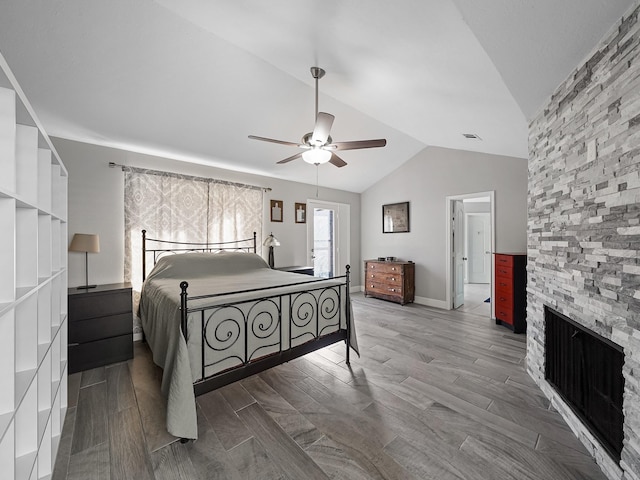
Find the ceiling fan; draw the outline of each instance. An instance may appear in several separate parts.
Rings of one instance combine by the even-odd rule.
[[[320,67],[311,67],[311,73],[315,81],[315,126],[313,131],[304,135],[300,143],[279,140],[251,135],[248,135],[250,139],[258,140],[301,148],[303,151],[277,162],[279,164],[284,164],[302,157],[305,162],[317,165],[329,162],[337,167],[342,167],[348,164],[334,152],[338,151],[382,147],[386,146],[386,139],[381,139],[343,142],[334,142],[329,134],[335,117],[328,113],[318,111],[318,80],[324,76],[326,72]]]

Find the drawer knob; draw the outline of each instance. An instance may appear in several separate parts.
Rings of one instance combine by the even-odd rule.
[[[392,277],[391,280],[394,281],[396,280],[395,277]]]
[[[389,290],[393,291],[391,292],[393,292],[397,291],[393,288]]]
[[[395,267],[392,267],[392,270],[395,270]]]
[[[370,285],[370,288],[374,288],[374,285]]]
[[[374,278],[374,276],[375,275],[371,274],[371,278]]]

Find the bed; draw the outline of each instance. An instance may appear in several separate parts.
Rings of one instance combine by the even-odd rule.
[[[172,242],[148,238],[142,230],[143,283],[138,311],[146,340],[152,352],[154,362],[163,369],[162,391],[167,400],[167,431],[173,435],[185,439],[197,439],[195,396],[210,391],[339,341],[346,343],[345,361],[349,364],[349,346],[358,352],[349,294],[349,265],[344,276],[324,279],[274,270],[256,253],[256,238],[222,243],[196,243]]]

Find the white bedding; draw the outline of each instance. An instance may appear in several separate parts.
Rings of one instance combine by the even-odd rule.
[[[176,437],[197,438],[197,424],[193,382],[201,378],[201,312],[190,313],[188,320],[188,338],[186,343],[180,329],[180,282],[185,280],[189,283],[188,292],[189,298],[202,295],[233,292],[268,287],[277,287],[259,292],[234,293],[214,298],[189,300],[188,309],[243,302],[236,307],[219,311],[213,318],[211,309],[205,309],[206,337],[210,345],[221,349],[233,343],[233,347],[219,353],[207,347],[205,377],[240,364],[247,355],[252,360],[279,351],[280,336],[282,336],[282,351],[310,340],[319,332],[323,335],[338,330],[337,318],[317,321],[317,315],[304,315],[315,310],[321,290],[299,296],[297,292],[339,284],[334,279],[292,286],[286,285],[318,279],[297,274],[272,270],[260,256],[250,253],[223,252],[219,253],[192,253],[166,256],[160,259],[146,280],[141,293],[139,312],[146,339],[152,351],[154,362],[163,368],[162,391],[167,399],[167,430]],[[325,308],[341,309],[341,327],[345,329],[346,296],[342,293],[342,306],[332,296],[332,290],[321,294]],[[282,297],[276,295],[291,292],[296,299],[293,308],[296,323],[289,331],[289,295]],[[357,351],[352,315],[350,345]],[[244,316],[250,316],[249,327],[245,333]],[[250,314],[258,308],[267,312],[256,316]],[[277,323],[278,307],[282,312],[282,324]],[[256,298],[275,297],[263,300],[256,306]],[[246,332],[247,353],[243,352]],[[229,358],[220,362],[220,356]]]

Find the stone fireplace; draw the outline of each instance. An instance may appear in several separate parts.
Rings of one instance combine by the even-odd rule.
[[[640,480],[640,93],[640,25],[638,18],[640,7],[636,5],[610,32],[583,65],[579,66],[557,90],[530,124],[529,136],[527,366],[528,371],[603,469],[610,479]],[[616,346],[623,353],[622,446],[619,460],[604,446],[545,377],[546,360],[545,351],[546,332],[545,311],[549,308]]]

